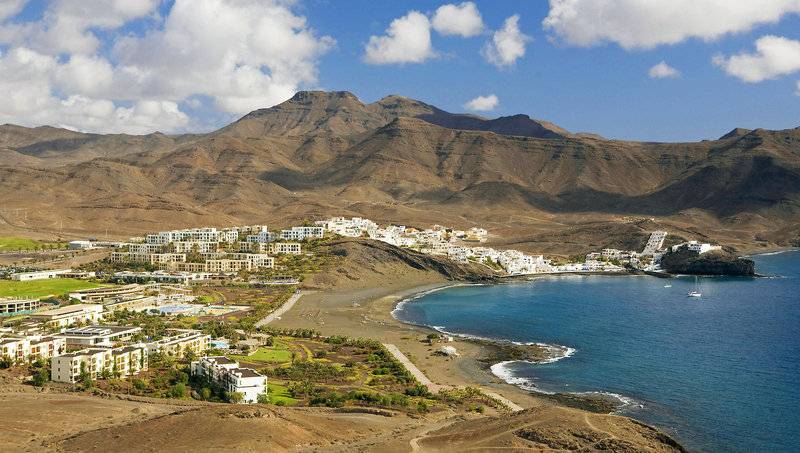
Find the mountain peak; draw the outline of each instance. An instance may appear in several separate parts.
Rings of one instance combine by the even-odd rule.
[[[355,101],[361,103],[361,101],[352,93],[348,91],[324,91],[315,90],[311,91],[299,91],[289,100],[290,102],[309,103],[313,103],[322,101],[345,100]]]
[[[745,136],[751,132],[751,130],[737,127],[732,130],[718,139],[722,140]]]

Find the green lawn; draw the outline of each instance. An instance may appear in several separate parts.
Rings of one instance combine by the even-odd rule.
[[[288,391],[287,387],[277,384],[268,381],[268,393],[270,400],[270,402],[274,404],[282,401],[286,405],[293,405],[297,403],[297,400],[291,397],[290,393]]]
[[[0,252],[6,251],[27,250],[32,250],[44,248],[50,248],[56,245],[60,248],[64,248],[65,244],[45,243],[27,238],[13,237],[0,237]]]
[[[100,284],[82,280],[58,278],[54,279],[27,281],[22,281],[0,280],[0,297],[39,298],[51,295],[58,296],[73,291],[84,289],[95,288],[101,286]]]
[[[275,346],[271,347],[261,347],[253,355],[230,355],[229,357],[235,360],[251,363],[256,362],[285,363],[291,361],[292,355],[285,345],[276,341]]]

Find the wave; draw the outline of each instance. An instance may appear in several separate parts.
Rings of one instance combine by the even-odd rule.
[[[547,395],[554,395],[558,392],[547,391],[537,386],[534,378],[517,376],[510,365],[516,363],[529,363],[536,364],[536,362],[510,360],[491,365],[490,369],[493,374],[507,383],[518,387],[524,390]],[[560,392],[572,395],[607,399],[612,401],[616,407],[616,412],[620,412],[629,409],[640,409],[644,407],[642,403],[632,398],[617,393],[602,391],[586,391],[584,392]]]
[[[743,255],[746,257],[770,256],[778,255],[786,253],[799,252],[800,252],[800,249],[788,249],[786,250],[782,250],[770,252],[758,253],[759,254]]]

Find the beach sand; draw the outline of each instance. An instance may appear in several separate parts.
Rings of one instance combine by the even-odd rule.
[[[458,283],[434,277],[415,276],[393,284],[370,285],[367,281],[347,289],[337,289],[310,294],[299,300],[294,307],[270,325],[274,327],[315,329],[325,335],[345,335],[351,337],[366,337],[395,345],[433,382],[440,385],[477,386],[498,393],[525,408],[554,404],[550,400],[533,395],[494,376],[479,359],[492,355],[491,346],[456,337],[452,342],[438,342],[433,345],[424,340],[428,334],[436,331],[428,328],[406,324],[395,319],[391,312],[401,300],[417,294],[453,285]],[[455,347],[461,356],[455,357],[445,357],[434,353],[444,344]]]

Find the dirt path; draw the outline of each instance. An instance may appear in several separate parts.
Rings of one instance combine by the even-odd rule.
[[[387,349],[396,359],[402,363],[405,367],[415,378],[419,383],[427,387],[430,393],[437,393],[442,389],[451,388],[448,386],[444,386],[434,383],[418,368],[393,344],[383,344]]]
[[[417,380],[421,384],[427,387],[430,392],[435,394],[442,390],[457,388],[454,386],[437,384],[433,382],[414,364],[400,351],[398,347],[392,344],[385,343],[384,345],[391,354],[406,367],[406,368]],[[510,400],[497,393],[478,387],[483,394],[498,401],[514,413],[525,409]]]
[[[290,297],[283,305],[256,323],[256,327],[260,327],[266,325],[275,320],[280,318],[284,314],[291,309],[300,298],[305,295],[313,293],[313,291],[298,291]]]

